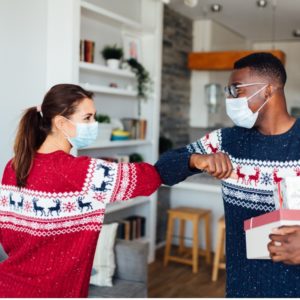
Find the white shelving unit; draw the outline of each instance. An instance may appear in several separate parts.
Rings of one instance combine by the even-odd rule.
[[[108,74],[110,75],[123,77],[128,78],[135,78],[135,74],[132,72],[128,70],[124,70],[120,69],[118,70],[114,70],[105,66],[99,64],[91,63],[81,62],[79,63],[79,67],[82,71],[83,70],[100,73],[104,74]]]
[[[119,210],[128,209],[133,206],[136,207],[143,204],[148,204],[150,200],[149,198],[145,197],[138,197],[138,198],[127,200],[129,201],[123,202],[119,202],[111,203],[107,209],[106,213],[111,213],[119,211]]]
[[[146,162],[155,163],[158,156],[159,120],[160,108],[161,62],[162,32],[162,14],[163,6],[161,1],[151,0],[112,0],[108,1],[98,0],[74,0],[78,7],[77,26],[79,33],[75,34],[77,42],[85,39],[95,41],[95,63],[79,62],[79,52],[74,55],[77,59],[73,80],[86,89],[94,92],[94,98],[97,111],[115,118],[137,118],[138,99],[136,89],[136,81],[135,74],[129,70],[112,70],[106,66],[100,54],[102,48],[106,45],[117,44],[121,47],[124,34],[132,34],[140,40],[142,56],[142,63],[149,72],[154,84],[152,94],[146,102],[142,102],[141,109],[141,118],[147,119],[147,127],[146,140],[111,141],[107,142],[99,141],[92,145],[79,151],[76,155],[89,155],[94,157],[109,156],[123,154],[140,153]],[[126,201],[112,203],[107,206],[105,222],[110,222],[122,219],[132,215],[140,215],[146,217],[146,236],[140,239],[141,242],[148,242],[150,247],[149,252],[149,262],[154,260],[155,252],[156,210],[157,200],[156,193],[148,197],[140,197]],[[109,87],[110,83],[117,83],[117,88]],[[136,11],[135,18],[131,16]],[[79,51],[79,46],[73,50]],[[133,87],[131,90],[128,85]]]
[[[98,113],[107,114],[116,119],[129,118],[138,118],[138,105],[141,104],[141,118],[147,119],[147,127],[146,140],[138,140],[106,142],[98,142],[90,147],[79,151],[74,155],[88,155],[94,157],[98,157],[118,155],[129,155],[133,153],[141,153],[147,163],[156,163],[158,156],[161,75],[162,28],[163,6],[162,1],[154,0],[62,0],[56,1],[48,0],[47,4],[46,37],[46,86],[50,87],[61,82],[88,83],[87,89],[94,91],[95,105]],[[105,45],[123,45],[123,38],[125,34],[133,36],[140,40],[141,58],[141,63],[148,70],[153,81],[153,92],[147,102],[139,102],[136,93],[136,82],[135,75],[128,70],[112,70],[107,67],[100,53]],[[105,222],[115,221],[133,215],[140,215],[146,217],[146,236],[139,241],[144,242],[149,241],[149,262],[153,261],[155,252],[156,212],[157,201],[156,193],[151,196],[108,205],[105,217]],[[80,40],[90,40],[95,41],[95,62],[90,64],[79,61],[79,50]],[[110,88],[111,82],[119,88]]]
[[[135,91],[127,90],[119,88],[115,88],[98,85],[95,85],[87,83],[79,83],[80,85],[86,89],[96,93],[106,94],[113,95],[117,95],[121,96],[137,98],[137,92]]]
[[[88,147],[84,148],[84,150],[100,149],[109,148],[115,148],[128,147],[141,146],[151,145],[151,142],[146,140],[130,140],[126,141],[115,141],[101,142],[97,142],[94,144]]]

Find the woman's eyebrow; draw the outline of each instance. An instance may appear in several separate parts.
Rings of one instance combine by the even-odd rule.
[[[93,116],[95,114],[91,113],[86,113],[88,114],[84,114],[83,117],[89,116]]]

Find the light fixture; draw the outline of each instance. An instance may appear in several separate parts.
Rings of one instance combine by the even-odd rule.
[[[257,0],[256,4],[257,4],[258,7],[262,7],[262,8],[266,7],[268,3],[267,0]]]
[[[215,113],[217,112],[220,105],[221,101],[223,97],[221,85],[217,83],[210,83],[205,85],[205,94],[206,104],[208,107],[208,112],[211,113]]]
[[[162,0],[163,3],[167,5],[170,4],[170,0]]]
[[[210,8],[212,12],[220,12],[222,9],[222,5],[218,4],[212,4]]]
[[[300,36],[300,29],[297,29],[293,30],[292,34],[294,35],[292,36],[299,38]]]
[[[190,7],[194,7],[198,4],[198,0],[184,0],[184,4]]]

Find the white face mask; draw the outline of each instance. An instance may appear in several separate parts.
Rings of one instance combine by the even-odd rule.
[[[264,103],[255,113],[250,109],[248,105],[248,101],[268,86],[268,84],[266,84],[260,89],[252,95],[249,97],[231,98],[227,98],[226,101],[226,110],[227,114],[229,117],[234,123],[236,125],[240,127],[248,128],[249,129],[253,127],[257,120],[259,112],[268,101],[268,100],[264,102]]]

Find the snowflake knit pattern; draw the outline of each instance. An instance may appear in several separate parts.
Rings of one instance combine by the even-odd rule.
[[[8,256],[6,260],[0,263],[0,297],[87,297],[90,275],[97,242],[103,221],[106,204],[111,202],[126,200],[139,196],[147,196],[151,194],[159,187],[161,180],[155,168],[147,163],[133,164],[118,164],[85,157],[74,157],[61,151],[57,151],[49,154],[36,154],[32,168],[28,178],[26,188],[19,189],[16,185],[16,178],[10,160],[5,169],[0,188],[0,242]]]
[[[180,172],[176,174],[175,169],[166,168],[166,166],[189,153],[198,153],[205,154],[223,152],[228,154],[238,178],[222,180],[222,194],[225,212],[226,230],[226,268],[227,276],[226,297],[300,297],[300,267],[286,265],[282,263],[274,263],[270,260],[247,260],[246,252],[245,234],[243,228],[244,220],[266,213],[275,209],[273,194],[274,185],[281,181],[286,176],[300,176],[300,123],[298,119],[290,130],[283,134],[271,136],[264,135],[255,129],[247,129],[239,127],[228,128],[217,130],[184,148],[169,152],[162,156],[157,166],[163,180],[171,185],[176,183],[191,175],[193,170],[187,170],[187,166],[175,165]]]

